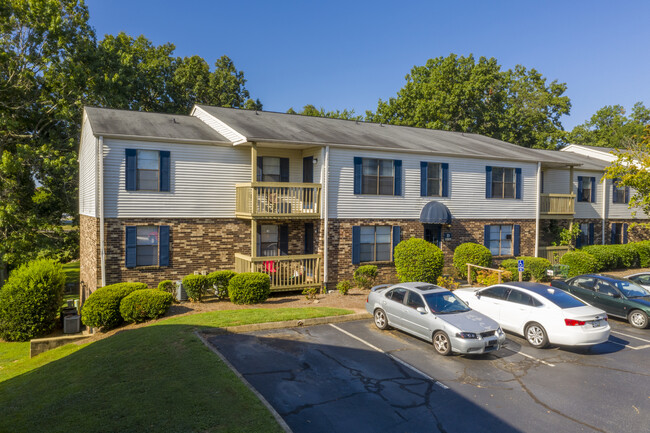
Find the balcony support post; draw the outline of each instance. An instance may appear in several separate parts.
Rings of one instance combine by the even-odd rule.
[[[255,219],[251,219],[251,256],[252,258],[256,257],[257,249],[257,222]]]
[[[536,196],[535,227],[535,244],[534,257],[539,257],[539,245],[540,223],[541,201],[541,179],[542,175],[541,162],[537,162],[537,175],[536,179],[537,183],[536,188],[537,192]]]
[[[255,142],[251,142],[251,182],[257,182],[257,146]]]

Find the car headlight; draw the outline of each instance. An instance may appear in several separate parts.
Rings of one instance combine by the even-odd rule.
[[[477,339],[478,337],[476,333],[468,332],[458,332],[460,333],[456,333],[456,337],[464,339]]]
[[[499,326],[496,331],[496,335],[499,336],[503,335],[504,333],[504,332],[500,326]]]

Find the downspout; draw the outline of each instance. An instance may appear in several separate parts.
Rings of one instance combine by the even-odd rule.
[[[324,249],[323,254],[323,280],[325,288],[327,288],[328,278],[328,231],[329,227],[328,214],[328,200],[329,196],[328,192],[329,186],[329,146],[325,146],[325,159],[321,176],[321,182],[323,186],[322,202],[323,204],[322,209],[324,222],[323,227],[323,239],[324,237],[323,246]]]
[[[104,136],[100,136],[98,142],[98,163],[99,171],[98,175],[99,203],[100,225],[100,255],[101,277],[101,281],[102,287],[106,285],[105,247],[105,239],[104,228],[105,224],[104,215],[104,186],[103,163]]]
[[[605,231],[606,223],[607,201],[607,178],[603,179],[603,194],[602,217],[601,241],[601,245],[605,245],[605,238],[606,240]]]
[[[537,166],[537,174],[536,183],[537,187],[536,200],[535,225],[535,244],[534,257],[539,257],[539,241],[540,225],[541,187],[541,162],[538,161]]]

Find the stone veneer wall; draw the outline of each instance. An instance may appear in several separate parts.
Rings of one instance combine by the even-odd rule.
[[[80,215],[80,291],[81,303],[85,300],[89,294],[97,288],[101,277],[100,263],[99,226],[99,219],[84,215]]]
[[[352,227],[358,225],[388,225],[401,227],[401,240],[412,238],[424,238],[424,225],[417,220],[388,220],[374,221],[351,219],[347,220],[329,220],[329,249],[328,286],[335,286],[337,282],[346,279],[351,279],[354,271],[359,265],[352,265]],[[534,256],[535,220],[453,220],[451,225],[443,226],[442,233],[451,232],[452,236],[450,241],[442,242],[442,249],[445,259],[445,266],[452,266],[453,252],[458,245],[468,242],[483,244],[484,232],[484,225],[502,224],[520,224],[520,255]],[[374,262],[379,271],[378,283],[392,283],[398,281],[393,262]],[[497,261],[510,257],[496,257]]]

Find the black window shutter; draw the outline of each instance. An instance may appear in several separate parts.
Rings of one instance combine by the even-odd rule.
[[[303,183],[313,183],[313,171],[314,173],[313,165],[314,167],[313,160],[314,160],[313,156],[303,157]]]
[[[622,243],[625,244],[629,243],[628,242],[628,225],[629,224],[625,223],[622,225],[623,229],[623,239]]]
[[[421,161],[420,165],[421,169],[421,179],[420,192],[422,197],[424,197],[428,196],[428,163],[424,161]]]
[[[596,180],[595,176],[590,178],[591,182],[591,202],[594,203],[596,202]]]
[[[617,233],[616,228],[618,226],[614,223],[612,223],[611,228],[611,244],[616,244],[617,238]]]
[[[449,164],[447,163],[443,163],[441,164],[442,178],[442,197],[449,197]]]
[[[514,225],[513,236],[513,255],[515,256],[519,256],[520,252],[520,225]]]
[[[490,247],[490,227],[489,225],[485,225],[484,228],[484,246],[489,249]]]
[[[289,182],[290,177],[289,168],[289,158],[280,158],[280,181],[283,182]]]
[[[402,192],[402,161],[400,160],[394,160],[394,195],[396,196],[400,196]]]
[[[400,243],[401,239],[401,230],[400,226],[393,226],[392,232],[392,259],[394,262],[394,253],[396,246]]]
[[[304,254],[314,254],[314,223],[305,223],[304,228]]]
[[[159,266],[169,266],[169,246],[170,230],[170,226],[165,225],[159,227]]]
[[[522,199],[522,169],[520,168],[515,168],[516,192],[515,191],[516,197],[514,198],[518,199]]]
[[[352,229],[352,264],[360,264],[360,226],[353,226]]]
[[[627,187],[626,185],[625,190],[625,201],[624,199],[625,204],[629,204],[630,196],[630,187]]]
[[[279,239],[278,246],[280,251],[280,255],[288,255],[288,245],[289,241],[288,230],[288,225],[284,224],[279,226]]]
[[[126,177],[125,182],[125,189],[128,191],[135,191],[137,188],[136,184],[137,174],[137,150],[133,149],[125,149],[125,159],[126,163],[125,172]]]
[[[170,191],[170,151],[160,151],[160,191],[166,192]]]
[[[583,179],[582,175],[577,177],[578,181],[578,202],[582,202],[583,200],[583,193],[582,195],[583,189]]]
[[[589,223],[589,245],[593,245],[594,243],[594,238],[595,224],[593,223]]]
[[[354,157],[354,194],[362,194],[362,163],[363,159],[360,157]]]
[[[136,257],[137,255],[137,230],[136,226],[127,226],[125,231],[126,233],[125,246],[126,244],[125,259],[125,264],[127,268],[136,267],[137,263]]]
[[[263,157],[259,156],[257,158],[257,181],[259,182],[263,181]]]
[[[490,166],[486,166],[486,191],[485,189],[486,198],[491,198],[492,196],[492,167]]]

